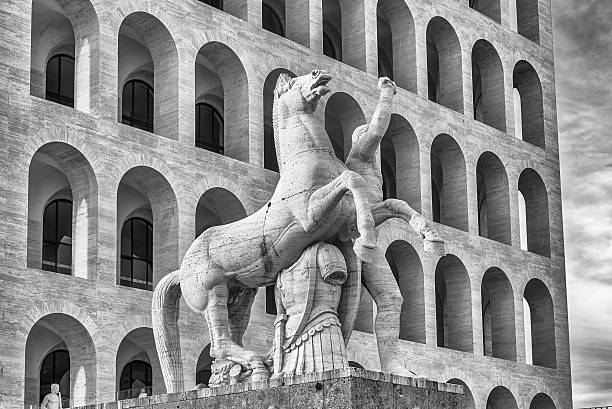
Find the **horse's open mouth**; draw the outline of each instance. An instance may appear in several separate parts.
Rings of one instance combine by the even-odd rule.
[[[332,76],[328,74],[320,74],[314,83],[312,84],[311,89],[316,95],[322,96],[332,91],[327,85],[332,79]]]

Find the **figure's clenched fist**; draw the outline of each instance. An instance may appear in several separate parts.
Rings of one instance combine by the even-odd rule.
[[[396,94],[396,83],[387,77],[380,77],[378,83],[378,87],[380,90],[387,89],[392,89],[394,94]]]

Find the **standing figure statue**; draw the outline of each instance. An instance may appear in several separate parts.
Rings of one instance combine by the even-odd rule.
[[[348,367],[345,345],[337,312],[342,286],[347,278],[347,267],[342,253],[335,245],[319,242],[306,249],[299,260],[290,267],[282,271],[278,277],[275,289],[275,298],[277,309],[277,318],[275,322],[274,355],[274,377],[319,372]]]
[[[45,396],[40,406],[40,409],[62,409],[62,403],[59,385],[57,384],[52,384],[50,388],[50,393]]]
[[[380,97],[370,124],[360,126],[353,132],[351,149],[346,162],[347,167],[361,175],[367,181],[369,201],[374,204],[372,211],[373,216],[377,221],[385,218],[398,217],[408,222],[415,232],[424,238],[425,249],[444,255],[444,242],[431,222],[413,209],[404,201],[396,199],[383,200],[383,181],[381,166],[380,144],[389,126],[392,113],[392,100],[396,92],[395,83],[388,78],[382,76],[379,80]],[[399,353],[398,349],[400,325],[400,318],[403,301],[402,295],[383,253],[378,251],[373,262],[362,262],[362,282],[376,304],[375,332],[382,372],[409,376],[413,373],[398,359]]]

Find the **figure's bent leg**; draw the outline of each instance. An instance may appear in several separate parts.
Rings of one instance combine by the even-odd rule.
[[[410,371],[399,358],[399,349],[400,321],[403,299],[399,288],[384,255],[378,252],[372,263],[363,263],[362,270],[362,282],[376,303],[375,331],[381,366],[383,372],[407,376],[415,376],[414,372]]]
[[[261,362],[264,359],[255,352],[247,350],[236,343],[232,338],[229,329],[228,306],[228,298],[229,292],[226,284],[218,284],[209,291],[208,307],[206,311],[206,318],[211,336],[211,346],[210,353],[212,357],[220,359],[225,359],[245,365],[255,361]]]
[[[367,182],[357,173],[346,169],[340,176],[330,183],[318,189],[311,195],[309,205],[309,215],[308,225],[304,227],[308,231],[312,231],[322,223],[326,219],[326,215],[344,198],[346,192],[350,191],[353,197],[356,215],[356,223],[358,231],[360,234],[355,243],[354,248],[355,252],[360,259],[366,261],[370,261],[374,251],[376,244],[377,233],[375,227],[374,219],[371,212],[371,206],[367,194]]]

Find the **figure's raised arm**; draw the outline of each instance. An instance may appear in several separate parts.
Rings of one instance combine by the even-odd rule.
[[[396,86],[393,81],[386,77],[381,77],[377,85],[380,90],[380,94],[377,106],[372,118],[371,122],[368,127],[367,133],[360,138],[360,154],[368,156],[373,155],[378,147],[390,123],[393,97],[396,92]]]

